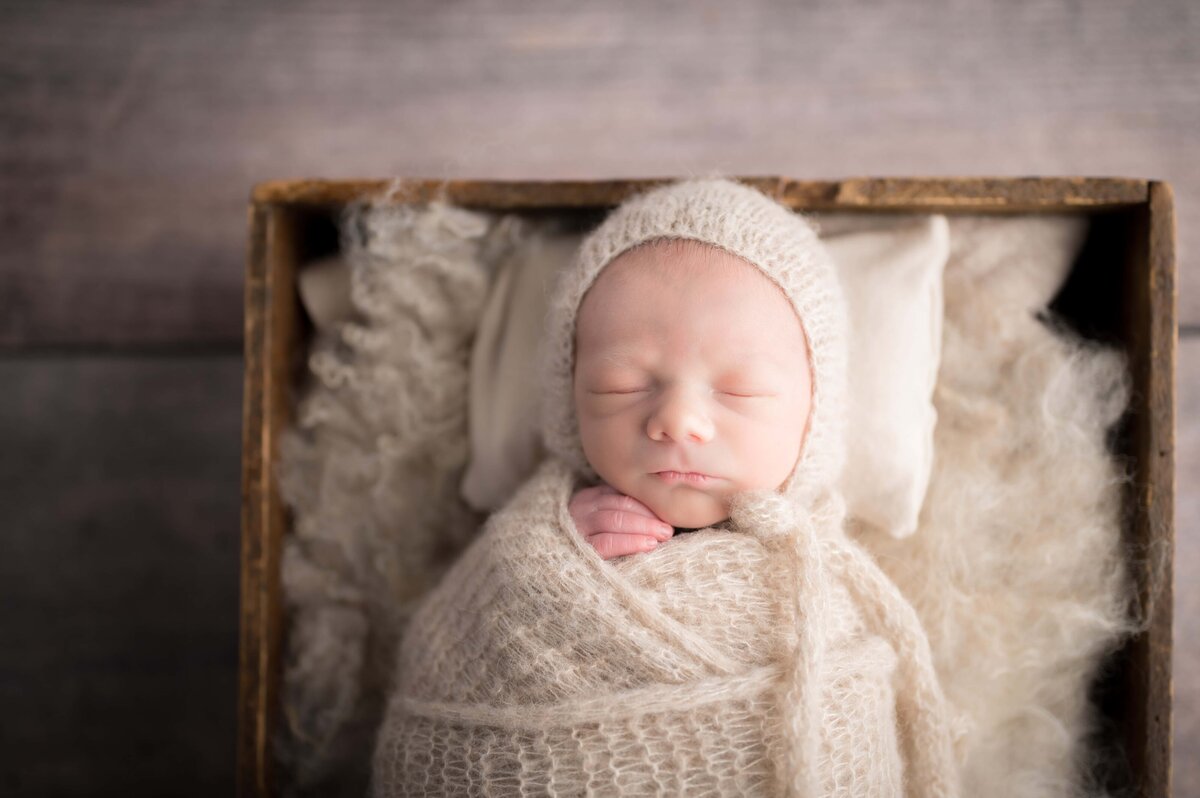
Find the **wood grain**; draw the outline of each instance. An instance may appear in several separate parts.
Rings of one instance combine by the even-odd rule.
[[[1131,570],[1146,628],[1128,647],[1129,674],[1119,704],[1129,708],[1121,714],[1126,749],[1136,771],[1144,775],[1138,795],[1148,798],[1171,793],[1174,518],[1176,323],[1176,229],[1172,191],[1164,183],[1152,183],[1147,207],[1136,219],[1133,247],[1134,268],[1127,276],[1122,294],[1132,384],[1130,437],[1134,464],[1130,498],[1132,535],[1125,541],[1133,561]]]
[[[0,506],[5,509],[4,535],[0,536],[0,707],[0,793],[9,796],[92,795],[229,795],[233,791],[237,625],[239,427],[242,363],[236,351],[225,355],[62,357],[25,356],[0,360],[0,437]]]
[[[1088,211],[1115,209],[1148,202],[1149,188],[1147,181],[1122,178],[857,178],[838,181],[810,181],[784,177],[730,175],[797,210],[833,210],[977,212]],[[395,201],[416,203],[434,200],[497,211],[615,206],[631,195],[672,180],[668,177],[597,181],[493,181],[420,179],[335,181],[327,180],[268,181],[255,186],[250,196],[254,205],[322,208],[333,211],[348,203],[386,196]]]
[[[0,177],[0,342],[2,346],[234,342],[240,338],[245,199],[253,183],[291,177],[600,178],[711,173],[784,174],[819,180],[872,175],[1114,175],[1171,180],[1179,200],[1182,261],[1200,240],[1200,160],[1194,157],[1195,131],[1200,129],[1200,13],[1190,0],[1144,4],[1134,0],[920,3],[855,1],[815,4],[767,0],[572,5],[298,0],[255,4],[169,0],[152,4],[25,0],[0,8]],[[1182,280],[1181,321],[1200,325],[1200,287]]]
[[[295,213],[282,209],[265,210],[257,205],[250,209],[251,230],[247,272],[243,442],[242,567],[239,664],[238,793],[245,796],[275,794],[272,741],[277,722],[283,624],[280,578],[282,540],[288,517],[275,480],[278,457],[278,439],[291,420],[293,369],[297,360],[304,362],[296,314],[295,275],[299,223]]]
[[[1194,798],[1200,795],[1200,671],[1197,667],[1200,663],[1200,335],[1189,335],[1180,339],[1178,411],[1178,446],[1176,534],[1174,662],[1174,795],[1178,798]]]

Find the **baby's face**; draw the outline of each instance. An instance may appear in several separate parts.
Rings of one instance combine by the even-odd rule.
[[[726,520],[733,493],[750,489],[776,489],[786,480],[798,460],[811,408],[811,376],[804,334],[792,306],[779,287],[754,266],[722,250],[691,240],[657,241],[624,253],[606,267],[584,297],[577,319],[574,397],[584,452],[597,474],[609,485],[647,505],[660,518],[676,527],[701,528]]]

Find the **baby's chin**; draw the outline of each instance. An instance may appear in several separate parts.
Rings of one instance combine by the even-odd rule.
[[[677,528],[696,529],[712,526],[729,518],[728,508],[722,499],[704,491],[682,486],[659,487],[646,493],[649,495],[633,497],[646,504],[661,520]]]

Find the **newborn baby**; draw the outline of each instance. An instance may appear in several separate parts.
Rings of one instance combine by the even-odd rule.
[[[582,489],[571,500],[570,511],[580,531],[605,559],[651,550],[679,529],[709,527],[727,519],[733,494],[747,490],[777,490],[798,461],[811,405],[811,378],[805,337],[795,312],[778,285],[745,260],[712,245],[687,239],[658,239],[624,252],[605,268],[584,298],[577,320],[574,399],[584,453],[604,484]]]
[[[835,485],[844,455],[845,309],[832,260],[803,218],[749,187],[721,179],[666,185],[627,200],[587,237],[554,288],[543,340],[541,430],[548,456],[421,602],[401,640],[392,693],[374,752],[374,795],[727,795],[956,796],[957,770],[945,703],[916,614],[865,552],[844,535],[845,505]]]

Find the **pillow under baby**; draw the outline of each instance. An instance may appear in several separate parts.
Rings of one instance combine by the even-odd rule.
[[[842,484],[850,518],[900,538],[914,532],[931,473],[936,415],[932,401],[940,359],[943,310],[942,275],[949,253],[949,229],[945,216],[810,215],[839,270],[851,323],[847,457]],[[497,269],[472,351],[469,406],[470,458],[462,483],[462,497],[478,511],[498,510],[533,471],[544,455],[538,437],[536,351],[556,273],[572,258],[583,235],[535,230]]]

